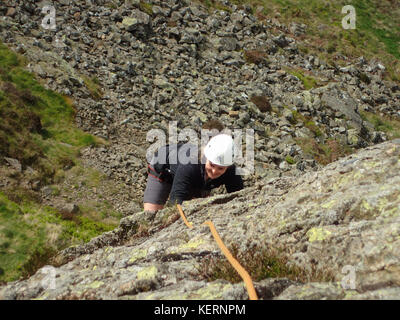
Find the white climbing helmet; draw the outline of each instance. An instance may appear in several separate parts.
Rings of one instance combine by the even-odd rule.
[[[234,152],[234,144],[233,140],[231,136],[226,134],[218,134],[210,139],[206,146],[204,150],[204,154],[207,159],[213,163],[220,166],[229,166],[233,164]]]

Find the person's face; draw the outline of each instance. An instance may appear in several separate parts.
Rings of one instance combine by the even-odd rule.
[[[225,173],[228,167],[229,166],[221,166],[214,164],[208,160],[207,159],[205,166],[206,173],[208,178],[213,179],[215,179],[219,177]]]

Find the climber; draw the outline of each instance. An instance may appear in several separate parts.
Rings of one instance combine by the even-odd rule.
[[[167,145],[160,148],[154,155],[148,166],[148,178],[143,200],[145,211],[154,211],[161,210],[164,206],[169,198],[170,203],[182,204],[183,201],[195,198],[205,197],[210,195],[211,189],[224,185],[228,193],[237,191],[243,189],[243,181],[240,175],[236,174],[236,168],[233,162],[234,154],[234,143],[232,137],[226,134],[218,134],[210,139],[201,154],[200,161],[198,161],[197,148],[193,145],[187,144]],[[168,161],[160,163],[159,158],[163,158],[163,154]],[[171,161],[171,159],[178,159],[178,161]]]

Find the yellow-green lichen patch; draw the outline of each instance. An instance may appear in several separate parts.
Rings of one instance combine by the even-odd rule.
[[[125,17],[122,22],[123,25],[125,26],[129,26],[134,24],[137,23],[137,19],[135,18],[129,17]]]
[[[376,216],[380,214],[382,212],[375,206],[377,205],[372,204],[367,200],[366,199],[362,199],[359,204],[352,212],[353,217],[358,220],[370,220],[376,218]]]
[[[382,165],[381,162],[373,161],[369,161],[371,162],[366,162],[364,163],[364,167],[369,170]]]
[[[356,180],[361,179],[359,178],[363,177],[363,173],[362,175],[361,171],[357,170],[359,171],[355,171],[353,175],[353,178]]]
[[[310,295],[312,295],[312,289],[308,287],[306,287],[302,288],[298,293],[297,291],[297,298],[300,299],[305,299],[309,298]]]
[[[393,217],[398,216],[400,212],[400,208],[398,207],[391,207],[393,208],[384,209],[382,213],[382,216],[385,217]]]
[[[178,251],[179,252],[193,251],[193,250],[198,248],[201,245],[205,243],[206,242],[202,239],[201,238],[197,239],[192,239],[187,243],[183,244],[179,246]]]
[[[334,183],[333,188],[335,190],[337,190],[348,184],[349,184],[350,181],[353,181],[353,173],[349,174],[347,174],[340,176],[340,178]]]
[[[370,211],[372,208],[370,204],[364,199],[363,199],[361,203],[361,208],[366,209],[364,210]]]
[[[158,300],[155,293],[150,293],[148,294],[143,294],[141,297],[141,299],[146,300]]]
[[[284,219],[280,221],[277,229],[281,232],[286,232],[287,225],[287,221]],[[270,232],[271,226],[268,222],[266,225],[266,230]]]
[[[329,209],[333,207],[336,202],[336,200],[332,200],[330,201],[325,203],[320,206],[325,209]]]
[[[178,293],[174,293],[170,295],[168,295],[167,299],[170,300],[186,300],[188,299],[187,295]]]
[[[327,239],[330,237],[331,233],[330,231],[325,229],[321,227],[314,227],[309,230],[306,235],[308,236],[309,240],[309,242],[320,241],[322,241]]]
[[[383,212],[385,207],[387,207],[388,203],[388,199],[383,197],[378,200],[378,204],[377,208],[379,212]]]
[[[147,255],[147,250],[145,249],[136,249],[134,250],[133,250],[131,259],[127,262],[132,263],[133,263],[138,260],[146,257]]]
[[[157,266],[149,266],[151,267],[146,267],[141,270],[137,273],[137,279],[140,280],[151,280],[156,278],[158,271],[156,267]]]
[[[223,293],[227,290],[228,290],[233,287],[232,286],[231,284],[213,283],[209,283],[204,287],[199,289],[192,293],[190,297],[191,299],[210,300],[222,299],[223,297]]]
[[[104,282],[100,281],[95,281],[90,284],[89,285],[90,288],[95,289],[96,289],[102,286],[103,284],[104,286]]]
[[[359,293],[357,291],[353,290],[346,290],[345,293],[345,295],[344,299],[347,300],[345,299],[350,299],[350,300],[357,296]]]
[[[48,298],[49,294],[48,292],[44,292],[41,296],[33,299],[34,300],[44,300]]]

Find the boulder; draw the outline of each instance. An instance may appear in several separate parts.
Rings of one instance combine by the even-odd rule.
[[[358,112],[358,104],[356,100],[350,96],[348,92],[341,90],[336,84],[332,84],[323,88],[319,88],[318,92],[321,94],[321,106],[324,108],[329,108],[336,112],[338,112],[352,122],[355,127],[360,130],[363,126],[363,121],[360,116]]]
[[[130,17],[126,17],[122,20],[122,24],[125,28],[125,29],[133,34],[138,38],[145,39],[151,36],[152,30],[151,19],[149,15],[139,10],[134,9]]]

